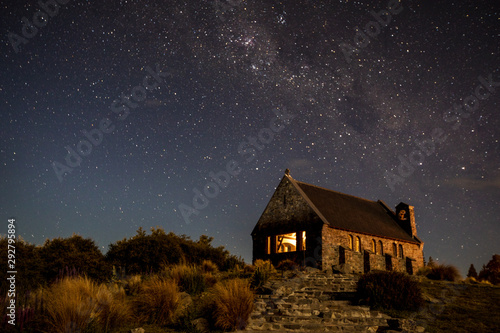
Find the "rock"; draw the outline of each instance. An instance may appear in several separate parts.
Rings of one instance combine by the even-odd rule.
[[[210,328],[209,323],[205,318],[199,318],[192,321],[191,322],[191,323],[195,328],[197,331],[203,333],[210,332]]]
[[[320,272],[320,270],[316,268],[308,266],[306,267],[305,268],[305,272],[308,273],[316,273]]]
[[[145,331],[142,327],[141,328],[137,328],[133,329],[130,330],[130,333],[144,333]]]
[[[190,305],[194,304],[193,303],[191,296],[188,293],[184,292],[180,293],[180,301],[179,305],[181,309],[187,309]]]

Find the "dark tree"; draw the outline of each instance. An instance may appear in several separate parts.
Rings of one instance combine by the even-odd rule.
[[[486,280],[492,283],[493,284],[500,284],[500,255],[496,254],[495,254],[485,267],[483,264],[483,267],[479,274],[479,279],[482,280]]]
[[[46,281],[50,282],[70,272],[75,272],[86,275],[91,278],[98,281],[105,281],[109,279],[111,275],[111,271],[110,267],[106,262],[104,256],[92,239],[88,238],[84,238],[75,234],[68,238],[57,238],[46,241],[40,251],[40,253],[44,268],[43,275]]]
[[[429,260],[427,264],[427,266],[432,267],[436,265],[436,264],[431,256],[430,255]]]
[[[12,245],[11,248],[15,247],[15,270],[17,271],[16,284],[16,288],[18,293],[22,294],[27,291],[36,289],[40,284],[44,284],[42,277],[43,266],[40,257],[40,247],[28,243],[19,237],[18,237]],[[1,267],[3,268],[7,267],[8,249],[8,239],[0,236],[0,254],[6,265]],[[0,289],[1,295],[7,294],[8,284],[3,282],[7,279],[7,269],[2,269],[0,272],[0,280],[1,278]]]
[[[467,277],[472,278],[473,278],[477,279],[478,277],[477,271],[476,270],[473,264],[471,264],[469,269],[468,272]]]

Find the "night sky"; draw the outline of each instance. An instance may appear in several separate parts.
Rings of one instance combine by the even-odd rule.
[[[7,234],[7,218],[16,217],[18,234],[31,243],[42,244],[46,238],[68,237],[75,233],[94,239],[104,253],[110,243],[134,235],[139,226],[147,230],[156,226],[196,239],[203,234],[214,237],[214,243],[251,262],[251,232],[287,167],[295,179],[372,200],[381,199],[394,208],[401,200],[415,207],[418,234],[425,243],[424,254],[444,263],[455,264],[464,275],[472,262],[478,269],[500,251],[500,151],[500,2],[494,1],[338,1],[133,1],[86,1],[52,0],[33,1],[3,0],[0,5],[1,56],[0,77],[0,216]]]

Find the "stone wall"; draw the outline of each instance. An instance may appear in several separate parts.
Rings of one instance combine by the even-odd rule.
[[[395,240],[386,239],[378,237],[335,229],[324,224],[322,235],[322,259],[323,269],[333,269],[345,273],[360,273],[370,270],[385,270],[406,271],[414,273],[421,267],[423,267],[423,253],[421,245]],[[360,251],[355,251],[356,237],[359,237],[360,243]],[[375,252],[373,252],[372,241],[375,241],[376,247]],[[395,256],[393,249],[394,244],[398,250]],[[353,244],[350,243],[350,234],[353,238]],[[403,254],[400,253],[400,245],[403,249]],[[382,252],[379,248],[382,243]]]

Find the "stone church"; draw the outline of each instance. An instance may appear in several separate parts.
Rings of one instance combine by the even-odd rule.
[[[424,244],[417,235],[413,206],[401,202],[393,210],[382,201],[372,201],[294,180],[287,169],[285,174],[252,232],[253,244],[253,259],[271,260],[274,265],[286,259],[290,259],[302,266],[311,266],[326,270],[347,273],[361,273],[373,270],[390,270],[401,271],[413,274],[424,265],[423,248]]]

